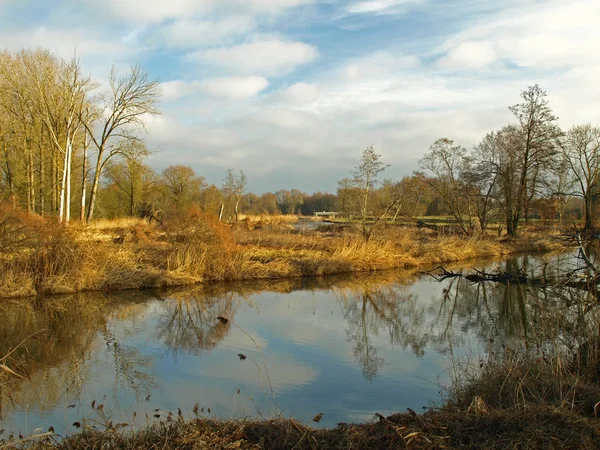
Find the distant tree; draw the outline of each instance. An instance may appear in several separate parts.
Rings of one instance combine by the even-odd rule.
[[[300,212],[304,215],[313,215],[319,211],[335,211],[337,204],[337,198],[335,195],[327,193],[316,192],[311,195],[307,195],[304,199],[303,203],[300,207]]]
[[[277,203],[279,208],[283,214],[296,214],[298,207],[303,204],[306,195],[297,189],[293,189],[289,190],[280,190],[275,193],[277,199]]]
[[[182,208],[188,206],[199,199],[201,191],[205,184],[204,178],[197,175],[191,167],[183,165],[173,165],[166,168],[162,173],[162,182],[166,192],[168,203],[172,209],[177,210]]]
[[[506,126],[500,130],[489,133],[483,139],[480,144],[475,147],[474,156],[476,167],[481,176],[486,178],[488,185],[493,185],[490,196],[499,206],[503,214],[507,230],[511,228],[518,193],[519,167],[521,163],[522,145],[521,132],[514,126]]]
[[[155,175],[151,168],[145,165],[143,161],[148,152],[144,144],[138,141],[130,141],[131,148],[127,157],[122,160],[111,160],[107,165],[105,171],[105,178],[122,192],[126,198],[127,202],[127,212],[129,216],[134,216],[137,212],[137,207],[143,198],[147,198],[149,190],[153,188],[155,183]]]
[[[260,196],[258,201],[257,208],[260,214],[268,214],[272,215],[281,214],[281,211],[278,206],[277,197],[274,193],[268,192]]]
[[[471,192],[472,187],[469,183],[468,176],[470,169],[470,160],[464,147],[455,144],[452,140],[445,138],[440,138],[431,145],[429,153],[419,162],[422,168],[430,171],[435,177],[429,180],[431,186],[445,202],[446,206],[464,233],[470,235],[473,231],[473,206],[471,200]]]
[[[228,221],[233,219],[236,223],[239,218],[239,205],[245,190],[247,182],[247,179],[242,169],[237,176],[233,169],[229,169],[225,178],[223,181],[223,185],[222,190],[224,213]]]
[[[528,203],[535,192],[540,179],[555,163],[554,159],[560,146],[559,139],[564,135],[557,124],[558,119],[553,113],[546,98],[547,94],[536,84],[521,93],[523,102],[509,108],[517,120],[515,131],[519,134],[517,141],[521,144],[518,153],[516,171],[517,177],[515,189],[516,193],[514,204],[507,212],[507,233],[513,237],[518,235],[519,222],[523,212],[527,217]]]
[[[366,244],[371,239],[375,232],[386,220],[390,211],[394,211],[395,207],[401,202],[402,198],[398,196],[399,190],[394,187],[391,191],[394,194],[384,202],[376,202],[376,189],[379,183],[379,175],[389,166],[381,161],[381,155],[376,153],[372,146],[365,149],[362,153],[358,164],[351,170],[352,178],[351,188],[355,194],[353,197],[354,202],[350,205],[350,223],[362,236]]]
[[[360,223],[360,231],[366,243],[370,239],[369,227],[369,201],[378,181],[378,177],[388,166],[381,161],[381,155],[376,153],[371,145],[365,149],[362,154],[358,165],[351,171],[352,177],[352,187],[355,188],[358,194],[357,203],[354,208],[358,215]]]
[[[218,216],[220,208],[223,202],[222,192],[216,185],[212,184],[206,187],[201,190],[200,194],[199,203],[201,208],[205,213],[212,214]]]
[[[567,191],[568,194],[582,199],[584,204],[584,231],[591,232],[593,228],[593,220],[592,209],[593,199],[600,195],[600,128],[592,127],[591,124],[573,126],[568,132],[564,143],[563,152],[564,160],[568,165],[572,189]]]
[[[356,196],[358,193],[354,186],[351,178],[346,177],[339,181],[338,180],[337,197],[337,209],[341,212],[344,217],[349,217],[351,208],[351,205],[356,204]]]

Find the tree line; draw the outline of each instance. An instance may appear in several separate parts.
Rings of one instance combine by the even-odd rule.
[[[108,77],[108,86],[103,86],[84,73],[77,58],[64,60],[45,50],[39,49],[14,53],[6,52],[0,53],[0,143],[2,175],[2,194],[12,202],[26,207],[28,211],[43,214],[56,214],[61,222],[70,222],[72,207],[77,207],[73,198],[78,198],[80,221],[88,221],[93,218],[101,180],[106,168],[117,159],[140,161],[148,152],[143,142],[144,119],[149,115],[158,114],[157,104],[160,96],[159,82],[148,78],[148,74],[136,65],[124,74],[113,68]],[[72,195],[75,189],[80,195]]]
[[[61,222],[69,222],[75,210],[83,224],[95,217],[141,216],[158,218],[193,205],[226,221],[237,221],[240,214],[313,214],[319,211],[335,211],[348,218],[367,240],[377,227],[386,223],[431,215],[451,216],[462,234],[485,232],[489,225],[500,223],[508,235],[517,236],[521,221],[540,214],[560,220],[580,207],[587,232],[593,229],[593,205],[600,191],[600,129],[589,124],[577,125],[566,132],[560,129],[545,92],[537,84],[521,92],[521,103],[509,107],[514,122],[489,133],[470,150],[445,137],[435,141],[420,162],[421,170],[398,181],[382,178],[387,166],[372,147],[366,147],[349,176],[339,181],[336,193],[319,192],[308,194],[296,189],[284,189],[257,195],[246,191],[247,178],[243,171],[227,170],[220,185],[209,184],[189,166],[172,165],[157,174],[145,161],[152,152],[144,143],[145,119],[159,113],[160,84],[137,65],[126,71],[110,70],[106,86],[84,74],[76,56],[65,61],[45,49],[0,53],[0,198],[33,213],[57,216]]]
[[[338,201],[343,211],[355,219],[356,226],[367,241],[379,222],[388,223],[400,216],[414,218],[419,212],[419,203],[428,198],[426,215],[444,214],[451,216],[461,232],[467,235],[485,231],[493,223],[504,227],[507,235],[514,237],[518,235],[521,223],[533,215],[562,220],[567,212],[581,206],[585,232],[593,231],[593,205],[600,192],[600,129],[589,124],[577,125],[565,132],[559,127],[557,118],[550,107],[546,92],[535,84],[521,92],[521,103],[508,107],[515,119],[512,123],[489,133],[470,151],[446,137],[437,139],[419,163],[422,170],[398,182],[387,180],[380,182],[377,177],[388,167],[381,161],[381,156],[368,146],[350,177],[339,181]]]
[[[488,134],[470,151],[446,138],[438,139],[431,147],[428,154],[421,160],[422,168],[432,174],[431,187],[439,194],[447,208],[465,234],[471,234],[477,229],[482,232],[494,221],[503,222],[508,236],[517,236],[521,221],[529,219],[533,207],[538,209],[544,204],[553,211],[553,218],[562,219],[571,198],[580,198],[582,203],[585,232],[593,229],[593,202],[600,192],[600,129],[589,124],[575,125],[565,133],[558,125],[558,120],[550,107],[547,95],[537,84],[528,88],[521,93],[522,102],[509,108],[514,117],[514,122]]]

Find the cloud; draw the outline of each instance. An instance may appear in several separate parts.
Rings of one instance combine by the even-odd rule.
[[[195,48],[208,46],[216,44],[221,44],[228,39],[243,36],[256,28],[257,24],[255,18],[248,16],[233,16],[218,20],[198,20],[186,18],[176,20],[169,23],[160,28],[153,39],[166,47],[189,48]]]
[[[320,97],[320,90],[318,85],[303,82],[299,82],[280,92],[276,95],[275,102],[279,101],[280,102],[292,106],[301,106],[313,103]]]
[[[204,93],[216,97],[221,97],[236,100],[242,100],[255,96],[268,87],[269,83],[266,78],[259,76],[231,76],[229,77],[211,78],[191,81],[175,80],[161,83],[161,87],[164,101],[173,101],[181,98],[195,95],[199,93]]]
[[[203,90],[211,95],[221,97],[226,97],[234,99],[242,99],[252,97],[256,95],[269,86],[268,80],[260,76],[253,76],[241,77],[233,76],[229,77],[216,78],[204,80],[200,83]]]
[[[439,61],[438,65],[443,68],[456,69],[479,69],[487,66],[495,62],[498,57],[494,44],[488,41],[471,41],[461,43],[452,49]]]
[[[420,58],[416,55],[396,54],[384,51],[378,51],[345,63],[342,69],[343,76],[346,80],[355,81],[362,79],[386,79],[395,78],[401,73],[405,73],[407,69],[417,69],[421,64]]]
[[[113,16],[130,21],[145,23],[157,23],[168,19],[183,18],[216,12],[245,11],[258,14],[263,13],[276,14],[293,7],[311,3],[313,0],[168,0],[145,0],[142,7],[139,0],[108,0],[108,7]]]
[[[54,29],[41,26],[41,27],[13,32],[0,33],[0,46],[10,51],[18,51],[22,49],[48,48],[53,52],[66,59],[72,58],[75,53],[80,57],[91,60],[95,59],[110,60],[121,60],[132,57],[136,54],[136,50],[115,39],[107,39],[87,30],[74,28],[66,30]]]
[[[346,7],[346,12],[350,14],[397,14],[401,9],[411,5],[422,3],[425,1],[423,0],[367,0],[353,3]]]
[[[269,39],[240,44],[236,46],[215,48],[191,53],[187,58],[192,61],[210,64],[234,73],[256,73],[264,75],[284,75],[289,73],[297,67],[314,61],[319,55],[318,50],[312,46],[298,41],[285,41],[277,39]]]
[[[552,0],[544,3],[543,9],[537,2],[520,4],[506,9],[492,16],[485,16],[476,24],[447,39],[437,50],[442,55],[438,64],[445,68],[462,68],[477,69],[499,62],[514,66],[547,70],[568,68],[573,66],[600,62],[600,55],[596,50],[596,44],[600,39],[600,29],[596,26],[600,19],[600,8],[597,3],[585,0],[578,0],[567,2],[563,0]]]
[[[166,19],[189,16],[189,15],[207,11],[211,5],[212,1],[196,0],[171,0],[167,1],[161,0],[145,0],[142,5],[138,0],[109,0],[105,3],[114,16],[130,21],[141,22],[159,22]]]

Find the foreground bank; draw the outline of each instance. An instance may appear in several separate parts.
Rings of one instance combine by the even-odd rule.
[[[64,441],[57,442],[52,440],[35,444],[34,448],[79,449],[95,450],[111,448],[139,450],[160,449],[170,450],[205,449],[383,449],[401,448],[422,449],[597,449],[600,441],[600,424],[597,419],[582,418],[572,413],[547,409],[536,409],[511,413],[497,411],[485,415],[445,412],[432,413],[423,415],[399,414],[379,419],[371,424],[341,425],[333,429],[315,429],[301,424],[294,420],[248,421],[227,421],[195,420],[175,424],[163,423],[135,433],[115,431],[100,432],[91,430],[85,431]]]
[[[352,310],[359,313],[358,327],[348,327],[377,334],[389,328],[379,328],[375,316],[403,338],[392,342],[397,349],[403,342],[416,343],[415,357],[405,361],[395,354],[395,373],[410,370],[411,360],[426,360],[430,349],[420,337],[429,336],[434,347],[452,354],[448,368],[453,380],[439,401],[442,405],[422,415],[408,413],[389,416],[394,411],[407,411],[407,406],[419,411],[422,403],[385,402],[399,391],[416,392],[409,379],[382,391],[386,397],[368,405],[360,419],[348,417],[331,418],[336,412],[316,403],[304,410],[297,400],[285,403],[285,393],[277,396],[285,414],[305,420],[227,421],[213,417],[230,417],[230,411],[220,411],[205,393],[206,385],[222,399],[224,395],[203,377],[202,370],[188,370],[178,364],[177,372],[193,374],[190,386],[170,377],[170,384],[184,385],[185,402],[170,402],[175,392],[167,387],[168,397],[160,398],[157,391],[143,391],[137,416],[120,415],[109,402],[90,401],[103,398],[101,389],[94,396],[65,402],[59,389],[54,404],[64,403],[64,410],[54,419],[44,420],[38,434],[53,424],[60,437],[51,432],[25,442],[41,448],[406,448],[598,448],[598,414],[600,410],[600,315],[596,284],[550,282],[561,269],[570,269],[577,259],[560,257],[533,262],[527,255],[498,266],[532,275],[530,280],[474,283],[472,278],[449,278],[435,291],[423,289],[425,302],[415,309],[417,298],[397,279],[384,280],[393,271],[371,274],[358,284],[331,283],[310,288],[304,282],[327,283],[330,278],[286,279],[269,288],[272,292],[288,291],[287,283],[297,283],[315,300],[307,305],[309,324],[322,317],[332,329],[330,312],[334,309],[322,296],[314,296],[314,288],[334,291],[341,305],[341,316],[351,324]],[[99,311],[109,311],[105,294],[97,294],[98,299],[77,303],[60,297],[42,302],[41,321],[32,320],[27,301],[22,301],[24,314],[17,314],[1,342],[9,349],[29,334],[23,327],[33,322],[34,329],[47,328],[52,319],[62,324],[53,335],[37,335],[26,352],[32,358],[38,355],[48,359],[51,373],[57,374],[57,360],[62,353],[68,362],[71,354],[103,354],[116,357],[132,347],[113,325],[107,328]],[[212,348],[229,333],[249,325],[242,311],[229,308],[232,298],[216,291],[203,296],[170,295],[164,320],[140,321],[145,315],[140,308],[129,309],[133,299],[107,316],[125,319],[136,316],[138,329],[152,329],[146,323],[161,324],[159,331],[136,337],[136,341],[152,342],[156,354],[158,341],[177,335],[177,330],[212,330],[211,335],[193,335],[187,351]],[[292,321],[303,322],[290,300],[279,295],[270,302],[259,303],[240,285],[240,290],[261,319],[249,333],[266,349],[283,339],[268,326],[288,330]],[[240,372],[230,384],[237,387],[244,368],[254,369],[250,357],[261,366],[260,352],[251,353],[238,339],[234,347],[221,343],[226,360],[236,362],[227,369],[214,369],[215,360],[204,357],[201,367],[213,367],[213,375]],[[344,389],[334,391],[332,402],[346,393],[370,397],[369,384],[351,384],[351,369],[335,365]],[[39,381],[39,393],[50,390],[51,379],[28,367],[27,372],[8,362],[8,366]],[[19,390],[18,378],[7,390],[17,404],[27,404],[28,384]],[[105,330],[97,346],[90,345],[82,324],[87,319],[95,330]],[[208,308],[214,295],[222,302],[195,320],[179,322],[197,307]],[[464,352],[463,328],[486,350]],[[281,381],[284,374],[276,368],[276,353],[266,355],[273,382]],[[342,425],[322,431],[319,427],[371,417],[374,421],[356,425]],[[63,365],[67,380],[74,378],[75,368],[87,372],[86,366]],[[204,407],[187,410],[194,395],[212,408],[212,413]],[[300,358],[293,366],[299,370],[303,359],[286,344],[279,348]],[[282,305],[289,322],[273,313],[274,305]],[[429,324],[422,319],[425,310],[438,319]],[[301,350],[315,365],[319,359],[307,353],[305,340]],[[368,334],[364,347],[373,355],[379,346],[369,346]],[[331,338],[321,335],[316,344],[321,348]],[[384,295],[390,282],[398,295]],[[77,405],[91,405],[92,410],[77,412]],[[259,397],[257,393],[242,388],[246,396]],[[306,303],[306,297],[295,294],[298,303]],[[547,274],[549,282],[545,283],[536,274]],[[334,348],[330,354],[344,354],[343,349]],[[202,286],[202,290],[218,288],[215,284]],[[320,376],[314,380],[322,385],[326,377]],[[419,332],[409,327],[418,323]],[[181,417],[176,406],[184,408]],[[131,297],[145,292],[130,292]],[[403,320],[412,316],[417,322]],[[308,326],[307,334],[316,334]]]
[[[140,220],[101,221],[85,228],[59,226],[54,220],[29,215],[21,211],[9,208],[0,211],[0,270],[3,274],[0,284],[0,297],[18,297],[79,292],[153,288],[189,285],[205,282],[280,278],[420,267],[480,257],[495,257],[521,251],[547,251],[560,248],[562,243],[547,237],[547,233],[528,232],[520,239],[510,241],[494,235],[467,237],[444,232],[397,226],[387,228],[366,243],[351,231],[334,227],[315,228],[309,231],[296,229],[288,222],[275,218],[265,218],[229,225],[196,211],[189,211],[162,224],[148,224]]]
[[[338,424],[336,428],[320,429],[314,422],[320,421],[320,415],[314,416],[312,423],[304,424],[293,419],[251,420],[217,420],[202,418],[186,420],[176,414],[170,415],[167,421],[156,423],[140,430],[133,430],[125,424],[109,424],[101,431],[92,426],[64,440],[50,433],[44,437],[38,437],[28,442],[30,448],[71,450],[116,448],[123,449],[295,449],[384,449],[399,448],[422,449],[597,449],[600,445],[600,420],[597,416],[600,391],[597,375],[598,360],[591,365],[575,364],[576,358],[563,359],[569,367],[557,365],[558,355],[547,358],[530,358],[524,354],[510,353],[484,362],[478,375],[456,386],[444,407],[419,414],[411,411],[386,417],[377,413],[371,423],[355,424]]]

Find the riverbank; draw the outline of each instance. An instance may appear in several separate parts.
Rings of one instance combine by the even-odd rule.
[[[188,421],[163,422],[137,432],[124,431],[116,426],[104,432],[88,429],[61,441],[48,440],[35,442],[30,448],[72,450],[84,449],[89,450],[112,448],[136,450],[162,449],[167,450],[210,449],[289,449],[299,450],[304,449],[382,449],[402,448],[417,449],[545,449],[597,449],[600,441],[600,424],[598,419],[583,418],[570,412],[544,408],[538,408],[525,411],[494,411],[483,414],[443,411],[430,412],[422,415],[407,413],[386,417],[380,416],[371,423],[359,424],[341,424],[331,429],[320,429],[304,425],[293,419],[280,419],[257,421],[195,419]]]
[[[196,211],[189,211],[160,225],[133,219],[96,222],[85,228],[74,225],[68,228],[59,226],[54,220],[29,215],[19,210],[5,209],[0,211],[0,270],[3,274],[0,284],[0,297],[20,297],[93,291],[106,291],[191,285],[205,282],[284,278],[422,267],[482,257],[496,257],[518,252],[545,252],[560,249],[563,243],[544,234],[530,230],[514,241],[490,235],[469,238],[458,235],[441,234],[430,230],[405,227],[388,227],[367,243],[347,230],[330,227],[297,230],[286,218],[250,218],[231,226]]]
[[[22,440],[20,447],[69,450],[114,448],[136,450],[149,449],[182,450],[193,449],[294,449],[328,449],[481,449],[598,449],[600,444],[600,421],[598,417],[600,390],[598,383],[598,359],[582,361],[581,354],[570,357],[566,354],[537,357],[518,351],[507,350],[504,355],[488,356],[487,360],[478,363],[478,368],[469,371],[470,377],[457,382],[444,406],[419,414],[411,410],[385,417],[375,412],[372,422],[357,424],[339,424],[334,428],[324,429],[317,426],[323,415],[317,414],[308,424],[292,419],[275,418],[268,420],[221,420],[204,417],[195,410],[195,418],[187,420],[177,413],[168,413],[165,420],[135,429],[127,424],[96,423],[83,424],[83,430],[63,440],[49,432],[46,436],[32,437],[27,446]],[[10,445],[12,441],[5,441],[3,445]]]

